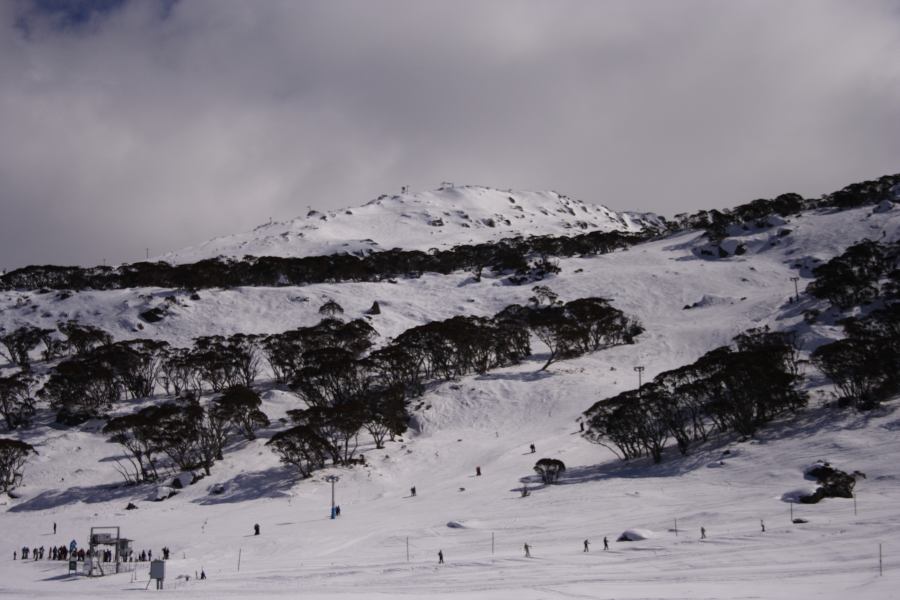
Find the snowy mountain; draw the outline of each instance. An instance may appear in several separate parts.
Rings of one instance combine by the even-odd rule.
[[[240,258],[246,255],[292,257],[367,252],[393,249],[422,250],[488,242],[510,237],[540,235],[570,235],[592,231],[637,231],[660,224],[659,217],[650,213],[614,212],[605,207],[576,200],[554,192],[512,192],[476,186],[447,186],[432,191],[380,197],[356,208],[325,212],[310,210],[307,215],[284,222],[273,222],[261,225],[246,233],[216,238],[192,247],[162,255],[158,259],[173,263],[183,263],[221,256]]]
[[[833,308],[804,292],[814,268],[863,240],[900,241],[900,208],[887,202],[842,210],[823,208],[729,229],[714,245],[702,231],[685,231],[603,255],[559,258],[560,272],[541,281],[565,301],[600,295],[645,326],[635,342],[543,366],[549,350],[533,338],[534,354],[520,364],[430,385],[412,404],[411,430],[381,450],[361,435],[365,465],[327,467],[302,481],[265,445],[302,401],[265,372],[257,382],[270,423],[255,440],[233,440],[209,475],[163,501],[154,501],[175,472],[159,483],[124,486],[115,465],[125,458],[119,445],[107,442],[99,420],[68,428],[55,424],[49,408],[40,405],[34,428],[2,433],[35,445],[16,498],[0,498],[0,595],[12,598],[117,598],[148,585],[148,565],[93,580],[69,575],[63,562],[8,560],[22,548],[85,542],[91,526],[119,525],[138,550],[172,548],[166,594],[179,598],[445,598],[449,599],[554,598],[883,599],[895,597],[900,581],[900,513],[899,418],[896,399],[868,414],[834,408],[834,386],[807,362],[801,363],[811,401],[807,409],[777,419],[751,438],[719,433],[684,457],[670,444],[660,465],[643,458],[625,462],[579,435],[578,417],[595,401],[637,387],[638,365],[645,380],[689,363],[752,327],[796,332],[804,362],[816,347],[843,336]],[[318,323],[326,300],[341,304],[344,319],[363,318],[377,331],[376,349],[415,326],[460,315],[491,316],[512,303],[528,304],[532,285],[509,286],[500,274],[460,272],[389,281],[318,284],[299,287],[180,290],[152,288],[60,292],[44,290],[0,292],[0,326],[7,331],[26,324],[50,328],[69,318],[103,328],[117,341],[141,336],[185,347],[198,335],[277,332]],[[289,255],[366,249],[361,239],[390,249],[393,218],[407,219],[401,240],[411,248],[479,241],[516,234],[581,232],[581,227],[635,230],[644,222],[550,194],[509,194],[481,188],[453,188],[426,194],[385,198],[344,214],[316,215],[205,244],[168,257],[181,262],[221,254],[281,253]],[[813,505],[788,503],[796,490],[816,485],[804,475],[818,459],[861,473],[856,500],[832,498]],[[536,459],[559,458],[568,466],[558,485],[542,486],[533,470]],[[164,400],[160,389],[155,397],[123,402],[116,415]],[[164,305],[166,318],[149,324],[139,314]],[[617,541],[629,529],[644,532],[641,541]],[[332,489],[343,514],[329,520]],[[879,575],[879,544],[883,551],[883,576]]]

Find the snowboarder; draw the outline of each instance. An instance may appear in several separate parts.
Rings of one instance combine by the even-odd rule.
[[[584,547],[582,551],[586,553],[589,552],[589,544],[590,544],[588,539],[585,539],[583,543]]]
[[[439,550],[438,555],[439,560],[439,564],[444,564],[444,557],[442,551],[443,550]]]
[[[603,541],[604,547],[604,551],[608,551],[609,549],[608,537],[604,536]]]
[[[476,476],[481,476],[481,468],[482,467],[478,466],[476,468]]]
[[[200,579],[202,580],[206,580],[206,578],[207,578],[204,570],[202,568],[200,574]]]
[[[53,522],[53,534],[55,535],[57,532],[57,526],[56,522]]]
[[[765,524],[763,520],[760,521],[761,527],[761,532],[763,532],[764,533],[766,531],[765,526]]]
[[[524,549],[525,557],[529,558],[531,557],[530,552],[530,545],[527,543],[524,544]]]
[[[416,495],[416,487],[414,486],[413,485],[410,489],[410,493],[411,497],[415,497]]]
[[[705,527],[701,526],[700,530],[701,532],[701,539],[706,539],[706,532]]]
[[[18,552],[14,551],[14,561],[17,560],[17,553]]]
[[[335,506],[335,515],[336,517],[340,517],[341,515],[341,509],[339,505]]]
[[[260,536],[260,528],[259,524],[254,524],[254,535],[258,536],[259,534]]]
[[[584,422],[580,422],[580,431],[583,432],[584,432]]]
[[[536,448],[533,442],[532,444],[531,442],[530,446],[530,450],[532,454],[536,452]]]

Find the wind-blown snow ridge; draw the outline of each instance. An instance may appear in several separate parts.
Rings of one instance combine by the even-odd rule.
[[[603,206],[580,201],[555,192],[535,192],[505,191],[479,186],[445,186],[433,191],[379,197],[359,207],[325,212],[310,210],[306,216],[263,224],[248,232],[216,238],[203,243],[163,255],[159,259],[174,263],[183,263],[221,256],[241,258],[245,255],[295,257],[341,253],[360,253],[397,248],[409,250],[424,250],[487,242],[515,236],[552,235],[572,235],[589,231],[624,231],[635,232],[659,223],[659,217],[650,213],[615,212]]]

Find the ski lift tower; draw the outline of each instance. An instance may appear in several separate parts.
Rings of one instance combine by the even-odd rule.
[[[119,573],[121,561],[127,559],[132,551],[132,540],[121,537],[120,527],[116,526],[109,527],[92,527],[90,532],[88,557],[90,561],[87,574],[94,577],[98,571],[100,576],[104,575],[99,549],[108,546],[112,546],[113,554],[113,561],[115,565],[115,572]]]

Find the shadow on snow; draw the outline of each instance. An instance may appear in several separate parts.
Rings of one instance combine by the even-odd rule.
[[[296,477],[291,474],[283,467],[273,467],[263,471],[242,473],[223,483],[214,485],[209,489],[222,488],[222,492],[218,494],[211,494],[192,501],[198,504],[205,505],[213,505],[227,503],[236,503],[263,498],[285,497],[296,482]]]

